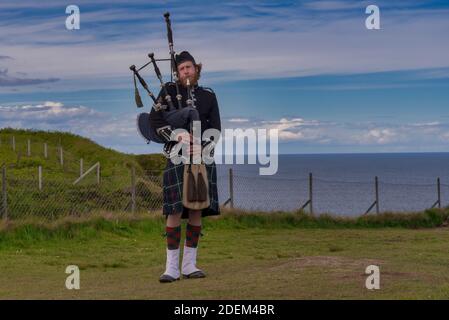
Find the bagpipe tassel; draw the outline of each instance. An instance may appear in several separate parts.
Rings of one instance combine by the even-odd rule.
[[[207,192],[208,192],[207,188],[203,175],[201,171],[198,172],[197,191],[197,200],[200,201],[206,201],[207,199]]]
[[[135,95],[135,99],[136,105],[139,109],[140,108],[144,106],[139,93],[136,82],[136,76],[134,73],[134,81]]]
[[[188,182],[187,180],[188,187],[187,189],[188,191],[187,198],[189,202],[191,202],[198,201],[198,197],[197,188],[194,175],[191,169],[191,165],[189,165],[189,170],[187,178]]]

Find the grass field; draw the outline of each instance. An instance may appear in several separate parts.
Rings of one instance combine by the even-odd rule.
[[[165,240],[162,236],[164,220],[157,214],[151,217],[139,218],[105,216],[81,221],[66,220],[43,225],[26,223],[7,225],[3,224],[0,229],[0,299],[108,299],[333,299],[426,299],[449,298],[449,229],[447,225],[448,209],[409,215],[384,215],[355,219],[343,219],[326,216],[315,218],[300,212],[293,213],[255,214],[223,213],[219,218],[204,219],[204,236],[200,240],[198,265],[208,273],[207,279],[183,280],[168,284],[160,284],[157,279],[164,269],[165,257]],[[81,269],[81,290],[67,290],[65,286],[65,267],[74,264]],[[380,266],[381,289],[372,291],[365,289],[365,268],[372,264]]]

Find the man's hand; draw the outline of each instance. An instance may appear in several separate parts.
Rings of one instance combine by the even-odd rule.
[[[182,143],[187,145],[187,154],[188,156],[192,155],[194,157],[201,157],[202,148],[201,143],[195,144],[193,144],[193,139],[194,141],[192,134],[191,134],[187,132],[183,132],[178,134],[176,138],[177,138],[178,142],[182,142]]]
[[[178,142],[182,141],[182,143],[186,144],[190,144],[190,143],[192,140],[192,135],[190,133],[186,132],[181,132],[183,133],[179,133],[176,137]]]

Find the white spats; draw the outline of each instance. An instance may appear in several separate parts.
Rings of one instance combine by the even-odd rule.
[[[182,271],[181,271],[183,275],[189,275],[193,273],[201,270],[196,267],[197,249],[199,248],[186,247],[188,246],[184,245],[183,257],[182,262]]]

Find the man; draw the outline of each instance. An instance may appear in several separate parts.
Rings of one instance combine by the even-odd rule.
[[[166,168],[163,175],[164,195],[163,213],[166,217],[167,256],[165,272],[160,276],[160,282],[172,282],[179,279],[181,274],[186,278],[205,278],[205,273],[196,267],[196,261],[199,237],[201,233],[201,217],[220,214],[218,200],[216,169],[215,164],[206,165],[209,187],[210,206],[202,210],[189,210],[183,206],[182,199],[184,164],[175,165],[168,158]],[[209,88],[199,86],[198,82],[201,73],[202,65],[196,63],[194,58],[186,51],[182,51],[176,58],[179,90],[182,97],[182,104],[183,108],[187,107],[188,92],[187,88],[188,80],[193,90],[195,99],[194,103],[198,112],[201,123],[201,136],[205,130],[212,128],[221,131],[221,123],[217,100],[214,92]],[[171,110],[161,111],[151,110],[150,117],[151,127],[156,129],[160,138],[164,141],[164,154],[169,158],[173,148],[177,145],[177,141],[170,141],[172,130],[178,129],[169,124],[164,116],[163,112],[167,112]],[[188,219],[181,270],[179,270],[180,242],[181,234],[181,219]],[[174,105],[177,105],[176,94],[176,84],[168,83],[166,87]],[[191,134],[182,134],[178,136],[178,140],[191,145],[192,138]],[[201,149],[194,145],[188,148],[188,153],[194,155],[201,154]],[[206,143],[202,142],[202,148],[206,147]],[[162,90],[158,99],[163,97]],[[217,141],[210,141],[207,143],[216,143]]]

